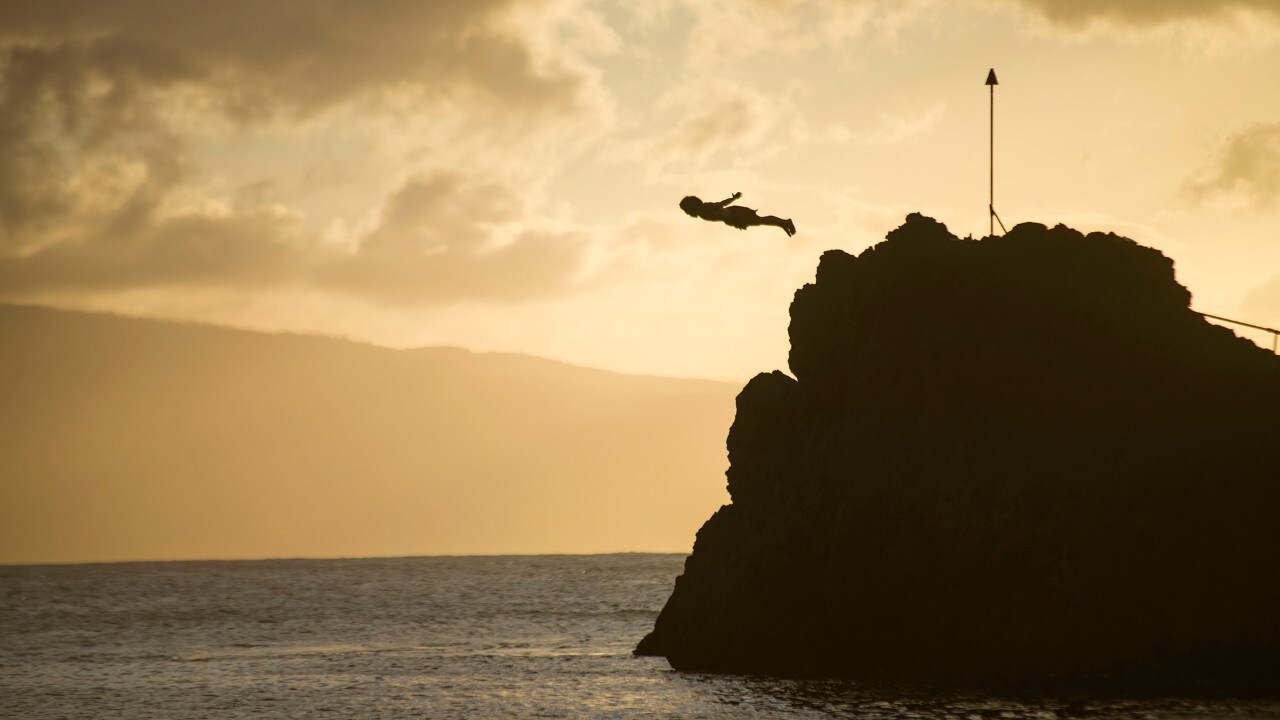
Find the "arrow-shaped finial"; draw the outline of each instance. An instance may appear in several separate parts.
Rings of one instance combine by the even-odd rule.
[[[993,68],[989,70],[989,72],[985,84],[991,86],[999,84],[995,73]]]

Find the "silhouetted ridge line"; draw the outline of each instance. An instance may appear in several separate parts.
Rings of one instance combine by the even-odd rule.
[[[734,387],[727,383],[625,375],[526,356],[437,348],[394,350],[329,338],[276,334],[0,304],[0,564],[167,559],[594,552],[631,548],[687,548],[692,527],[723,501],[723,490],[704,480],[720,471],[724,459],[717,440],[731,417]]]
[[[1280,690],[1280,522],[1280,469],[1274,461],[1275,408],[1280,405],[1280,358],[1194,313],[1167,257],[1120,236],[1023,223],[1001,236],[961,241],[932,219],[914,213],[884,241],[855,257],[834,249],[823,254],[814,282],[797,291],[791,307],[791,373],[760,373],[741,391],[728,441],[730,503],[706,521],[667,604],[637,653],[663,655],[680,670],[850,677],[858,680],[1004,687],[1019,691],[1082,690],[1275,693]]]

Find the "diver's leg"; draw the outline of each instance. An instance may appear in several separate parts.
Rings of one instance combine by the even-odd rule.
[[[767,216],[758,218],[759,224],[779,227],[790,236],[795,234],[795,228],[793,222],[789,219],[783,219],[776,216]]]

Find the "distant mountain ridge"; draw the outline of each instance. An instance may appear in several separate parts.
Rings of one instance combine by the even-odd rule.
[[[480,354],[456,348],[388,349],[331,338],[289,335],[0,304],[0,507],[0,563],[139,559],[687,550],[699,519],[723,502],[724,433],[731,418],[734,387],[728,383],[625,375],[514,354]]]

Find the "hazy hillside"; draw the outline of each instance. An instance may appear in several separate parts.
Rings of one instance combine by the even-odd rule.
[[[723,383],[621,375],[517,355],[477,354],[455,349],[391,350],[326,338],[269,334],[14,306],[0,308],[0,563],[136,559],[654,550],[687,551],[700,521],[724,501],[725,438],[737,388]]]

